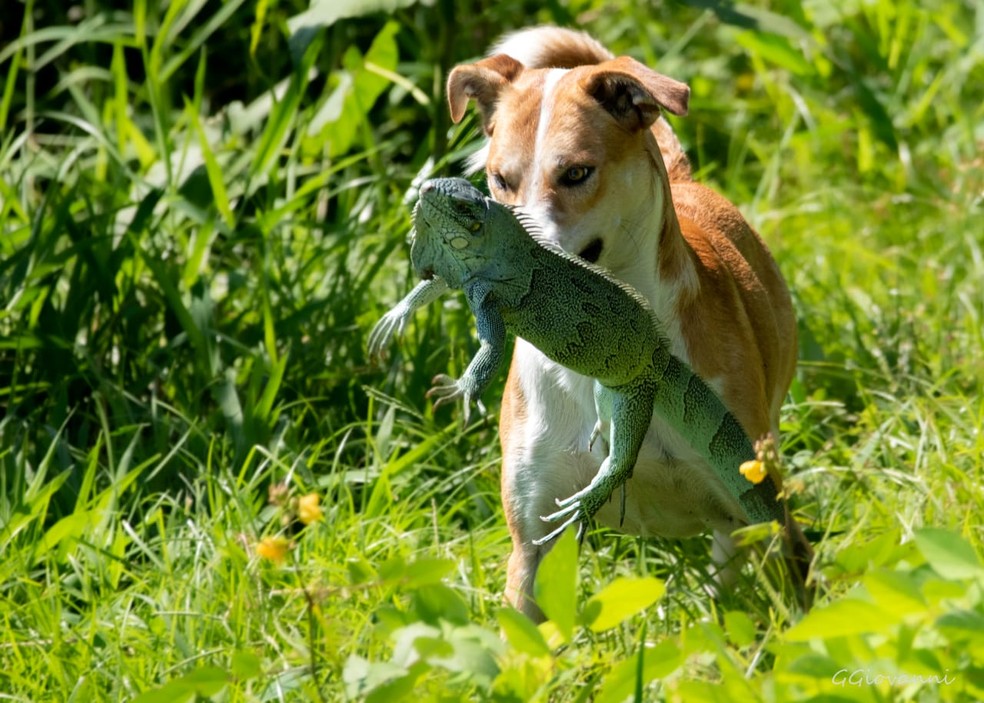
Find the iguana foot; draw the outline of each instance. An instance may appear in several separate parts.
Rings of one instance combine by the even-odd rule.
[[[533,541],[537,545],[541,545],[553,539],[575,522],[579,522],[578,539],[583,537],[585,527],[606,502],[610,500],[614,491],[613,483],[620,488],[620,510],[619,525],[624,524],[626,509],[627,487],[627,479],[621,480],[612,476],[623,472],[613,471],[609,458],[603,463],[595,477],[586,487],[566,498],[555,500],[560,510],[545,516],[541,516],[541,520],[552,523],[563,521],[559,527],[544,537]]]
[[[573,510],[569,508],[547,516],[542,516],[541,519],[545,521],[551,522],[563,515],[574,513],[558,527],[544,537],[532,540],[532,543],[537,546],[541,546],[549,542],[560,535],[563,531],[576,522],[580,522],[578,529],[577,538],[580,543],[583,539],[584,531],[584,523],[576,505]]]
[[[466,376],[461,379],[456,379],[445,374],[439,374],[432,379],[433,386],[426,394],[426,398],[435,398],[433,405],[435,409],[440,406],[461,397],[464,399],[464,423],[467,424],[469,420],[472,401],[474,400],[480,414],[484,416],[486,412],[485,407],[480,400],[474,399],[474,391]]]
[[[556,503],[561,509],[551,514],[540,517],[543,521],[552,523],[563,520],[562,524],[556,529],[544,537],[533,541],[537,546],[550,541],[575,522],[579,523],[578,534],[579,542],[583,537],[586,526],[597,512],[603,503],[610,498],[611,493],[606,491],[604,487],[596,483],[592,483],[580,491],[565,499],[557,499]]]
[[[402,305],[399,305],[387,312],[376,324],[370,333],[368,341],[368,352],[370,360],[374,362],[384,357],[386,349],[393,337],[401,335],[410,317]]]

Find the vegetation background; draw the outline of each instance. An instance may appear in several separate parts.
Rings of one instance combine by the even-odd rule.
[[[972,0],[772,0],[767,2],[465,1],[134,0],[6,0],[0,29],[0,699],[21,701],[344,700],[979,700],[984,698],[984,491],[984,252],[984,7]],[[576,27],[692,86],[691,115],[673,121],[702,179],[738,203],[769,243],[795,294],[802,364],[783,416],[783,452],[801,518],[817,537],[818,603],[808,616],[753,563],[736,589],[717,602],[706,597],[707,541],[640,541],[597,530],[577,558],[565,539],[541,588],[552,621],[538,629],[500,604],[508,539],[498,502],[495,422],[459,427],[460,408],[433,414],[422,396],[432,374],[460,372],[474,348],[470,315],[458,299],[421,313],[383,369],[367,365],[364,340],[371,325],[413,284],[405,244],[415,180],[434,174],[457,175],[479,139],[474,119],[450,126],[442,86],[451,65],[478,57],[502,31],[544,22]],[[494,416],[498,387],[485,398]]]

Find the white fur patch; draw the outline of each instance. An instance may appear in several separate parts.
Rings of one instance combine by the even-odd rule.
[[[555,94],[557,85],[563,76],[567,73],[567,69],[551,69],[547,73],[543,84],[540,111],[534,147],[533,170],[530,177],[532,185],[541,182],[545,146],[555,104]]]
[[[562,51],[577,49],[587,57],[593,55],[595,62],[611,58],[613,54],[596,40],[586,33],[550,26],[538,26],[507,34],[498,41],[490,51],[488,55],[507,54],[529,68],[551,68],[551,57]]]
[[[485,169],[487,162],[490,149],[490,142],[487,137],[482,147],[468,157],[465,161],[464,171],[465,175],[470,176]]]

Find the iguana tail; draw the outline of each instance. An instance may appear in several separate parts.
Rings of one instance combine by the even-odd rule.
[[[654,364],[657,370],[662,369],[654,403],[655,411],[673,427],[703,456],[739,503],[752,523],[774,521],[784,522],[784,508],[777,498],[777,486],[769,477],[755,485],[739,473],[741,463],[756,459],[756,451],[748,436],[734,415],[728,410],[715,391],[687,365],[672,354],[664,343],[654,353]]]

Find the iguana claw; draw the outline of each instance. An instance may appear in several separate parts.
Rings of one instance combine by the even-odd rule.
[[[466,425],[470,419],[471,406],[473,399],[480,414],[484,416],[486,412],[485,407],[480,400],[474,399],[474,392],[466,378],[456,379],[445,374],[439,374],[432,379],[433,386],[426,394],[426,398],[435,398],[433,405],[435,409],[444,404],[451,402],[460,397],[464,398],[464,410],[463,420]]]
[[[556,522],[560,520],[565,520],[559,527],[544,537],[532,541],[535,545],[545,544],[561,534],[566,528],[575,523],[579,523],[577,536],[579,541],[583,538],[586,525],[597,511],[597,509],[592,510],[586,503],[592,503],[593,486],[590,486],[565,499],[557,499],[556,503],[561,509],[551,514],[540,517],[545,522]]]
[[[544,537],[532,540],[533,545],[541,546],[549,542],[557,537],[572,524],[579,522],[577,537],[579,542],[583,539],[584,531],[584,522],[579,512],[575,507],[571,516],[558,527]],[[550,522],[571,511],[570,507],[551,515],[541,517],[542,520]]]
[[[402,305],[398,305],[385,314],[375,325],[370,333],[368,341],[368,352],[370,360],[375,361],[385,357],[386,349],[394,336],[401,336],[409,319],[406,309]]]
[[[613,491],[606,487],[611,481],[609,460],[605,459],[595,478],[589,485],[565,499],[556,499],[556,503],[561,509],[549,515],[541,516],[541,520],[552,523],[561,520],[565,520],[559,527],[544,537],[532,541],[537,545],[541,545],[553,539],[574,522],[579,522],[578,537],[579,541],[583,536],[586,524],[590,521],[606,501],[611,499]],[[620,527],[624,522],[626,503],[626,480],[617,484],[620,489]]]
[[[588,443],[588,451],[590,452],[593,448],[595,441],[598,439],[602,432],[602,424],[600,420],[596,422],[596,423],[590,435]]]

